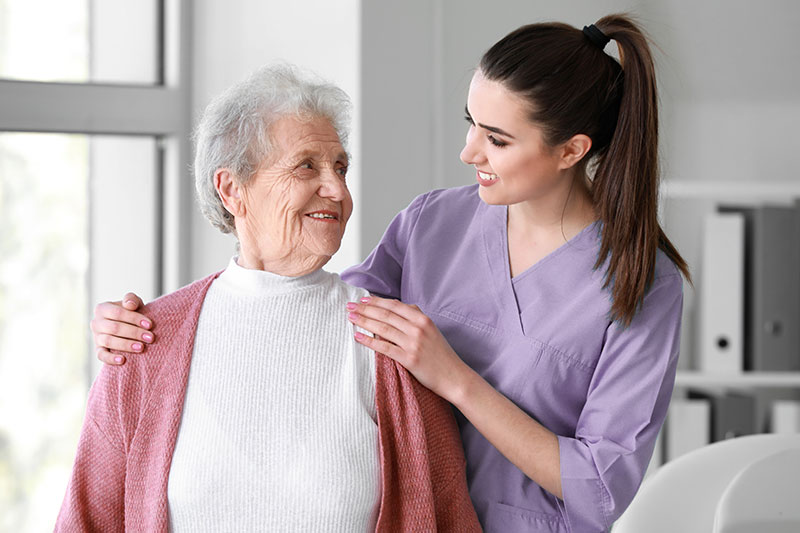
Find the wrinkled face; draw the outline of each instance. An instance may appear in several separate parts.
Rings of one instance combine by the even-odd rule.
[[[542,130],[529,120],[529,111],[524,101],[517,95],[505,88],[501,83],[486,79],[479,70],[474,76],[470,85],[466,109],[466,115],[469,125],[465,146],[460,155],[462,162],[475,166],[477,182],[481,185],[478,192],[485,203],[498,205],[510,205],[544,196],[558,184],[559,176],[559,153],[545,143]]]
[[[257,171],[242,189],[241,193],[245,214],[236,218],[237,233],[242,247],[242,255],[255,256],[259,269],[277,265],[290,271],[311,271],[324,265],[339,248],[347,222],[352,212],[352,200],[345,181],[349,159],[331,122],[324,118],[306,120],[287,115],[275,122],[270,130],[274,154]]]

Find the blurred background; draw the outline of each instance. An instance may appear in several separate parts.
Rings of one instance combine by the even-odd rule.
[[[356,206],[342,248],[326,268],[336,272],[365,258],[392,218],[420,192],[473,183],[475,174],[458,159],[466,130],[463,111],[469,81],[480,56],[491,44],[523,23],[556,20],[582,27],[609,13],[627,11],[636,16],[654,40],[661,98],[662,224],[692,269],[697,284],[686,287],[681,359],[673,406],[651,468],[716,440],[759,432],[800,432],[800,310],[800,171],[800,48],[797,44],[800,2],[789,0],[581,0],[572,2],[445,0],[295,0],[291,2],[254,0],[0,0],[0,532],[51,530],[66,487],[89,387],[98,368],[87,327],[95,303],[135,291],[146,301],[227,265],[234,243],[211,227],[195,209],[190,171],[192,126],[210,98],[263,64],[285,60],[310,69],[342,87],[354,101],[350,186]]]

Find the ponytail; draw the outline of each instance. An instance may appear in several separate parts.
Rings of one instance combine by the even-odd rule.
[[[625,325],[629,324],[654,278],[657,248],[661,248],[688,280],[692,280],[686,263],[666,236],[657,219],[659,185],[660,177],[658,155],[658,99],[654,64],[645,34],[626,15],[611,15],[602,18],[594,25],[617,43],[623,74],[623,79],[619,109],[615,130],[608,147],[598,158],[592,189],[593,200],[603,226],[603,237],[596,269],[610,256],[605,285],[613,284],[612,316],[620,319]]]
[[[530,120],[542,128],[547,143],[554,147],[581,133],[592,138],[592,147],[578,167],[584,170],[590,160],[595,170],[590,189],[594,206],[602,223],[602,241],[595,269],[600,267],[608,260],[604,288],[611,286],[612,299],[611,318],[629,326],[654,278],[657,249],[661,248],[691,284],[691,277],[686,263],[666,236],[657,219],[659,183],[658,146],[658,100],[654,65],[646,37],[628,15],[611,15],[601,18],[588,33],[562,23],[531,24],[517,29],[496,43],[482,58],[479,69],[489,79],[500,82],[530,102]],[[616,41],[620,54],[620,63],[602,50],[602,39],[595,30]]]

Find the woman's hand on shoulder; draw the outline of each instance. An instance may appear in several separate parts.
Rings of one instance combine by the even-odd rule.
[[[119,301],[110,301],[97,304],[93,318],[90,324],[96,349],[97,358],[104,363],[112,365],[123,365],[126,358],[119,354],[112,354],[110,350],[132,353],[142,352],[146,344],[152,343],[155,339],[151,330],[153,325],[151,319],[136,311],[144,306],[142,301],[135,293],[128,293]]]
[[[358,342],[377,352],[382,353],[398,362],[404,367],[422,384],[446,400],[453,402],[472,371],[460,358],[452,348],[431,319],[415,305],[409,305],[399,301],[372,296],[357,302],[350,302],[347,307],[348,317],[352,323],[375,335],[374,339],[357,331],[355,337]]]

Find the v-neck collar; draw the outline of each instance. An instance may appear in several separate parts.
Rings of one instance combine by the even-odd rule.
[[[495,293],[503,324],[507,324],[517,333],[525,335],[514,286],[516,282],[525,278],[540,268],[544,264],[563,254],[589,234],[601,222],[595,221],[584,228],[568,241],[515,277],[511,278],[508,244],[507,222],[508,218],[508,206],[495,206],[486,204],[482,202],[486,217],[486,222],[482,224],[486,251],[486,256],[491,278],[495,287]]]
[[[524,334],[518,305],[510,274],[510,265],[508,259],[508,247],[506,233],[506,207],[489,205],[481,202],[486,217],[482,226],[490,279],[492,279],[495,290],[496,301],[503,326],[520,335]]]
[[[533,272],[537,270],[544,264],[551,262],[561,255],[571,250],[583,240],[590,232],[594,228],[599,224],[599,220],[595,220],[584,228],[571,238],[527,268],[522,272],[512,278],[510,274],[510,256],[508,234],[508,209],[505,205],[505,214],[503,222],[501,225],[505,244],[505,260],[509,267],[509,277],[512,283],[515,284],[527,277]]]

